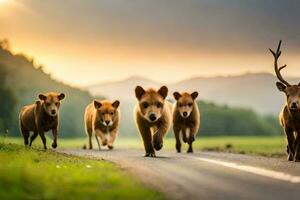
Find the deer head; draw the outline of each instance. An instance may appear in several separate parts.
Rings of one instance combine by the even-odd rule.
[[[274,50],[269,49],[272,54],[274,57],[274,68],[276,75],[279,80],[279,82],[276,82],[276,85],[279,91],[284,92],[286,96],[286,100],[289,110],[300,110],[300,83],[297,85],[293,85],[289,84],[286,80],[285,81],[280,72],[280,71],[286,67],[288,65],[284,65],[280,67],[278,67],[278,60],[281,54],[281,50],[280,49],[281,45],[281,41],[280,39],[276,52],[272,51]]]

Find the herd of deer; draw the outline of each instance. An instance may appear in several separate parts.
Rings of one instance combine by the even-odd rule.
[[[176,148],[179,153],[181,150],[181,144],[179,136],[182,131],[183,141],[189,144],[188,152],[193,152],[192,144],[195,139],[194,134],[198,131],[200,120],[200,114],[194,101],[198,95],[197,91],[191,94],[185,93],[174,93],[175,102],[173,111],[172,111],[170,102],[165,101],[168,91],[167,87],[163,86],[157,91],[152,89],[146,90],[137,85],[135,92],[138,102],[135,112],[135,118],[145,146],[146,156],[155,157],[155,150],[160,150],[162,147],[162,140],[171,125],[171,120],[173,117],[173,125],[176,141]],[[39,99],[36,103],[23,107],[20,113],[20,127],[24,140],[25,145],[31,145],[33,141],[39,133],[41,137],[46,150],[46,139],[43,133],[52,129],[54,138],[52,145],[53,149],[57,147],[58,110],[61,100],[65,98],[64,93],[47,93],[47,95],[40,94]],[[274,57],[274,67],[276,75],[279,80],[276,84],[277,88],[286,95],[286,102],[279,116],[280,123],[287,137],[287,147],[288,161],[300,161],[300,83],[297,85],[292,85],[283,78],[280,72],[286,65],[278,67],[278,60],[281,54],[281,39],[276,51],[269,49]],[[99,146],[98,136],[102,141],[102,145],[108,145],[109,149],[113,149],[113,142],[116,137],[118,131],[119,117],[118,111],[119,101],[112,103],[105,101],[95,101],[86,107],[85,122],[87,131],[89,138],[89,148],[92,148],[91,137],[94,131]],[[112,134],[111,140],[107,140],[104,133],[108,130]],[[185,132],[187,128],[191,130],[187,137]],[[29,131],[34,132],[29,141]],[[152,137],[151,133],[152,128],[156,131]]]

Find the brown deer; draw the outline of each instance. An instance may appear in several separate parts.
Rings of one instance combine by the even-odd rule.
[[[283,108],[279,116],[280,123],[283,128],[286,135],[288,144],[287,147],[287,151],[288,155],[287,159],[290,161],[300,161],[300,83],[297,85],[293,85],[289,84],[286,80],[284,80],[280,72],[283,69],[288,65],[284,65],[278,68],[278,60],[281,54],[281,49],[280,51],[281,43],[281,39],[277,49],[275,53],[273,50],[269,49],[274,57],[274,67],[276,75],[280,82],[276,82],[276,85],[279,91],[284,92],[286,96],[286,104]]]

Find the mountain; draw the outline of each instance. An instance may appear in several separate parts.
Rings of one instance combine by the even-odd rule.
[[[221,77],[205,78],[195,78],[187,80],[171,85],[171,89],[177,89],[182,91],[187,90],[191,91],[195,90],[199,91],[199,95],[201,99],[210,101],[214,102],[218,104],[224,104],[234,106],[250,108],[261,114],[270,114],[277,115],[281,109],[285,101],[285,95],[277,90],[275,83],[277,82],[277,78],[274,75],[266,73],[258,73],[256,74],[246,74],[238,76]],[[286,78],[291,83],[299,84],[300,78]]]
[[[101,94],[105,94],[106,97],[110,99],[121,99],[127,101],[132,100],[132,95],[134,95],[134,90],[137,85],[141,85],[145,87],[159,87],[160,84],[154,81],[138,76],[133,76],[129,78],[121,81],[111,82],[100,84],[93,85],[86,88],[92,95],[96,96]]]
[[[255,73],[251,74],[247,74],[236,76],[204,77],[198,77],[166,85],[170,88],[169,98],[174,99],[171,95],[174,91],[199,91],[199,99],[215,103],[221,105],[225,104],[231,106],[249,108],[261,114],[268,114],[277,115],[284,103],[285,99],[284,94],[278,91],[275,84],[277,79],[274,75],[266,73]],[[94,85],[86,88],[94,95],[98,95],[101,94],[111,99],[119,99],[122,101],[131,102],[135,102],[134,89],[136,85],[140,85],[146,88],[151,87],[157,88],[163,84],[144,78],[135,76],[124,80],[103,84]],[[288,78],[286,79],[292,83],[299,83],[300,78]]]

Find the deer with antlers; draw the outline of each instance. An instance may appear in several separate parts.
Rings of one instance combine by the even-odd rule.
[[[280,82],[276,82],[276,85],[279,91],[284,92],[286,96],[286,103],[281,112],[279,118],[280,123],[283,128],[287,138],[287,151],[288,155],[287,159],[290,161],[300,161],[300,83],[297,85],[292,85],[287,82],[281,75],[280,71],[288,65],[284,65],[278,68],[278,60],[281,54],[281,49],[280,51],[281,43],[281,39],[277,48],[276,52],[270,49],[269,49],[274,57],[274,67],[276,75]]]

